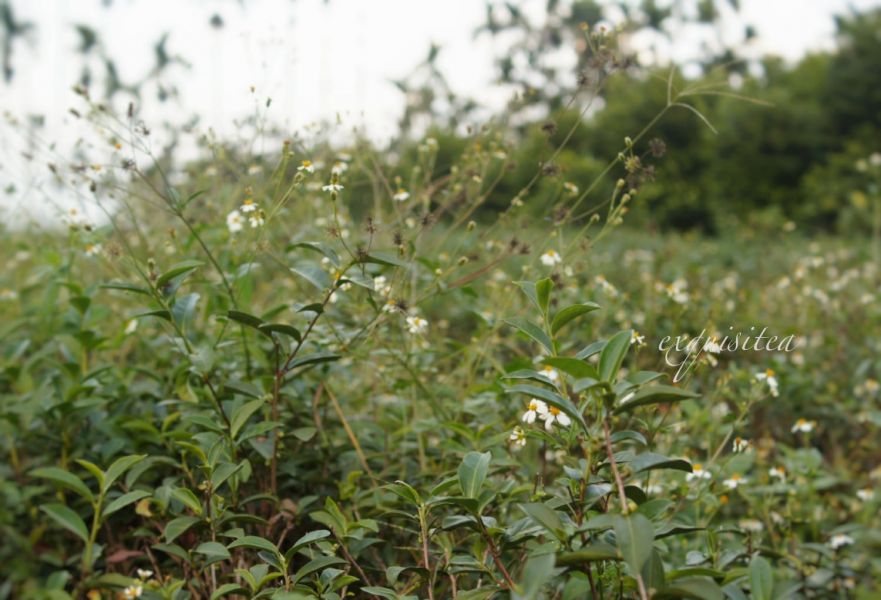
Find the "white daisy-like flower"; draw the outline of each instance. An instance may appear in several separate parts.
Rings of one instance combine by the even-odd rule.
[[[630,343],[635,344],[639,347],[645,345],[645,337],[638,332],[639,331],[633,330]]]
[[[679,304],[686,304],[689,300],[689,296],[687,291],[688,285],[684,279],[678,278],[664,288],[669,298]]]
[[[262,166],[254,164],[256,165],[250,165],[247,171],[248,175],[255,175],[260,174],[263,170]]]
[[[337,193],[344,189],[344,186],[338,183],[332,183],[322,186],[322,191],[333,193]]]
[[[877,152],[873,152],[869,157],[869,164],[874,167],[881,166],[881,153]]]
[[[571,420],[568,415],[567,415],[559,409],[553,406],[547,406],[547,412],[542,417],[545,423],[545,429],[550,432],[553,428],[555,422],[563,427],[567,427],[571,425]]]
[[[548,406],[543,401],[533,398],[529,403],[526,410],[521,419],[524,422],[528,424],[533,424],[536,420],[536,418],[542,417],[548,413]]]
[[[236,233],[242,230],[244,226],[244,219],[241,213],[238,209],[233,209],[227,216],[226,220],[228,229],[232,233]]]
[[[512,444],[514,450],[518,450],[522,448],[526,445],[527,441],[526,435],[524,431],[520,426],[516,426],[513,430],[509,437],[509,440]]]
[[[257,228],[263,226],[265,223],[265,213],[261,210],[251,215],[248,219],[249,223],[252,228]]]
[[[831,537],[828,544],[831,548],[836,550],[844,546],[851,545],[854,543],[854,539],[845,534],[836,534]]]
[[[864,502],[868,502],[873,498],[874,494],[874,490],[871,488],[864,488],[857,491],[856,495],[858,499]]]
[[[775,478],[785,482],[786,477],[786,473],[785,469],[781,466],[774,466],[769,469],[768,473],[771,478]]]
[[[394,298],[389,298],[381,310],[385,313],[393,313],[398,311],[399,307],[397,302]]]
[[[816,421],[808,420],[803,418],[799,418],[792,427],[791,430],[792,433],[808,433],[812,432],[816,424]]]
[[[559,381],[560,377],[558,371],[552,367],[548,365],[543,367],[540,372],[544,376],[551,381],[555,383]]]
[[[387,297],[391,291],[391,285],[387,281],[385,276],[380,275],[373,278],[373,282],[374,290],[383,297]]]
[[[18,298],[18,295],[16,291],[6,288],[0,290],[0,300],[10,301]]]
[[[102,247],[101,244],[96,244],[88,243],[85,247],[85,254],[90,257],[99,255],[102,251]]]
[[[703,351],[712,354],[720,354],[722,351],[721,345],[717,341],[715,337],[706,341],[703,346]]]
[[[549,250],[541,255],[540,259],[543,265],[552,267],[562,262],[562,259],[558,252],[554,250]]]
[[[139,578],[143,580],[149,579],[153,575],[153,571],[151,570],[142,569],[138,568],[136,572],[138,577]]]
[[[300,165],[297,169],[297,171],[301,172],[314,173],[314,166],[311,160],[303,160]]]
[[[746,484],[747,480],[737,473],[734,473],[727,479],[723,481],[723,485],[728,489],[733,490],[742,485]]]
[[[258,207],[257,203],[251,198],[246,198],[241,205],[240,210],[243,213],[248,213],[256,211]]]
[[[761,532],[764,528],[762,522],[756,519],[741,519],[738,523],[739,527],[744,530],[749,532],[756,533]]]
[[[122,591],[122,595],[125,600],[132,600],[138,598],[142,595],[143,589],[141,585],[132,585],[127,587]]]
[[[738,436],[734,438],[732,445],[733,452],[738,453],[746,451],[750,445],[750,441]]]
[[[424,333],[428,327],[428,321],[418,316],[412,315],[406,318],[407,329],[409,333],[416,335]]]
[[[331,169],[331,173],[337,175],[341,175],[348,170],[348,166],[345,162],[337,161],[332,165]]]
[[[779,397],[779,392],[778,381],[773,370],[768,368],[765,372],[757,374],[755,377],[757,381],[764,381],[767,385],[770,393],[772,397]]]
[[[398,189],[393,196],[394,201],[402,202],[408,200],[410,196],[409,192],[404,189]]]
[[[577,185],[571,182],[564,182],[563,187],[568,194],[573,197],[578,195],[579,189]]]
[[[124,329],[124,333],[128,335],[133,333],[137,330],[138,324],[137,319],[130,319],[127,323]]]
[[[696,479],[700,480],[702,479],[706,480],[711,478],[712,476],[711,472],[705,469],[701,463],[696,463],[692,465],[692,472],[686,475],[686,481],[691,481]]]

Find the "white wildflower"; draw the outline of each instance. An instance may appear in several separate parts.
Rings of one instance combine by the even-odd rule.
[[[734,438],[732,445],[733,452],[738,453],[746,451],[750,445],[750,441],[738,436]]]
[[[527,410],[523,415],[521,419],[524,422],[528,424],[533,424],[539,416],[543,419],[548,412],[548,406],[542,401],[534,398],[532,398],[527,406]]]
[[[727,479],[723,481],[723,485],[728,489],[733,490],[742,485],[746,484],[747,480],[737,473],[734,473]]]
[[[817,422],[811,420],[811,421],[800,417],[792,427],[791,430],[792,433],[808,433],[812,432]]]
[[[413,315],[406,317],[407,328],[409,333],[416,335],[424,333],[428,327],[428,321],[423,318]]]
[[[516,426],[513,430],[509,437],[509,440],[512,444],[514,450],[518,450],[522,448],[526,445],[527,439],[524,430],[520,426]]]
[[[540,259],[542,263],[546,266],[552,267],[562,262],[561,256],[554,250],[549,250],[541,255]]]
[[[691,481],[695,479],[709,479],[713,476],[709,471],[705,469],[701,463],[696,463],[692,465],[692,472],[686,475],[686,481]]]
[[[226,220],[228,229],[232,233],[236,233],[242,230],[244,225],[243,226],[244,219],[242,215],[238,209],[233,209],[227,216]]]
[[[409,192],[404,189],[398,189],[393,196],[394,201],[402,202],[408,200],[410,196]]]
[[[844,546],[851,545],[854,543],[854,539],[845,534],[834,534],[831,538],[828,544],[832,549],[836,550]]]
[[[568,415],[567,415],[559,409],[553,406],[549,406],[546,413],[542,417],[545,423],[545,427],[547,431],[552,431],[555,422],[563,427],[567,427],[571,425],[571,420]]]

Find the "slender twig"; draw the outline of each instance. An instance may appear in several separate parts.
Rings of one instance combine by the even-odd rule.
[[[624,486],[614,455],[611,443],[611,431],[608,414],[603,417],[604,439],[605,447],[610,464],[612,473],[615,480],[622,512],[626,516],[629,512],[628,505]],[[648,596],[643,579],[640,573],[633,573],[634,577],[637,583],[639,593],[641,600],[648,600]]]

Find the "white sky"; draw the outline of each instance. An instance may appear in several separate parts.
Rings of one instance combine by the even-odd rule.
[[[12,0],[17,19],[35,22],[37,29],[25,43],[19,37],[14,48],[15,75],[11,84],[0,83],[0,111],[19,117],[41,113],[47,120],[42,136],[57,143],[61,155],[80,135],[66,110],[78,104],[71,90],[83,66],[75,50],[79,39],[72,26],[84,22],[99,32],[111,56],[117,60],[123,82],[140,78],[153,64],[152,45],[164,31],[170,32],[168,51],[183,56],[193,68],[173,67],[170,73],[182,94],[180,101],[161,105],[148,95],[143,109],[148,120],[200,114],[203,126],[227,135],[235,133],[234,120],[250,113],[269,96],[274,100],[267,118],[294,130],[308,123],[342,114],[348,125],[361,124],[378,140],[392,135],[403,104],[402,96],[388,81],[403,76],[426,56],[431,41],[443,45],[439,63],[455,90],[492,106],[500,106],[508,94],[494,85],[493,60],[505,46],[485,35],[475,40],[472,33],[485,17],[484,0],[224,0],[116,0],[106,8],[101,0]],[[806,52],[833,47],[834,14],[881,4],[878,0],[741,0],[743,20],[758,28],[755,54],[776,53],[793,61]],[[18,191],[13,195],[0,194],[0,217],[8,223],[15,217],[1,212],[40,204],[35,190],[48,176],[44,161],[34,166],[19,158],[26,143],[5,124],[0,126],[0,190],[14,183]],[[689,32],[674,52],[677,60],[688,59],[701,49]],[[547,0],[524,0],[519,3],[531,14],[540,15]],[[226,23],[220,30],[211,27],[208,20],[216,12]],[[738,30],[738,23],[731,19],[731,32]]]

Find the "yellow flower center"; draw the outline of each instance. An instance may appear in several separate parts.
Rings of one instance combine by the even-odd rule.
[[[772,369],[767,369],[766,372],[766,376],[769,377],[774,377],[775,373]]]
[[[702,464],[700,463],[695,463],[693,466],[693,471],[696,473],[702,472],[703,470]]]
[[[309,160],[305,160],[301,162],[301,166],[308,168],[308,167],[312,166],[312,162]]]
[[[555,416],[559,415],[561,411],[558,409],[554,407],[550,407],[549,410],[550,413],[554,416]]]

